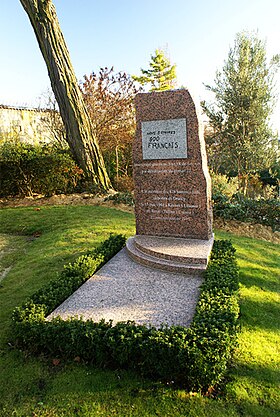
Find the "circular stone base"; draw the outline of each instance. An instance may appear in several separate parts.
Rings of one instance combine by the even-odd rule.
[[[136,235],[128,239],[126,245],[129,255],[138,262],[145,265],[174,272],[181,272],[190,273],[198,275],[202,273],[206,268],[213,244],[214,238],[207,240],[189,239],[166,237],[159,237],[143,235]]]

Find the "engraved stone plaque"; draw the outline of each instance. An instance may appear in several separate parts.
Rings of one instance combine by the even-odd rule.
[[[133,163],[135,191],[136,235],[141,235],[208,240],[212,238],[211,184],[208,170],[203,131],[198,112],[192,98],[186,89],[138,94],[135,99],[136,111],[136,136],[133,146]]]
[[[186,118],[181,118],[179,119],[174,119],[150,121],[141,121],[142,137],[142,144],[143,158],[144,160],[165,159],[172,159],[187,158],[187,135]]]

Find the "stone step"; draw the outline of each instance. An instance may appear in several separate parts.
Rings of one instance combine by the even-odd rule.
[[[183,248],[183,243],[181,238],[177,243],[177,239],[172,238],[173,241],[171,246],[169,238],[162,238],[142,236],[136,236],[128,239],[126,243],[126,247],[129,255],[135,261],[147,266],[172,272],[176,272],[194,275],[201,275],[206,268],[207,264],[207,260],[211,250],[212,244],[209,240],[208,244],[208,248],[206,251],[206,244],[200,245],[204,247],[205,256],[200,255],[196,261],[192,262],[194,259],[194,253],[190,250],[191,256],[186,256],[187,248]],[[192,248],[197,245],[198,242],[188,242],[188,247]],[[178,251],[176,251],[176,242],[178,245]],[[155,245],[158,241],[158,247]],[[173,250],[173,254],[171,254],[171,250]],[[168,239],[165,242],[164,239]]]
[[[136,235],[134,238],[134,244],[140,251],[155,257],[185,264],[207,264],[213,243],[213,238],[209,240],[189,239],[182,238],[164,237],[140,235]]]

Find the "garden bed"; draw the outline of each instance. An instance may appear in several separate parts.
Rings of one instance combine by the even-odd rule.
[[[157,328],[138,325],[132,322],[118,323],[113,326],[111,322],[100,321],[98,324],[92,321],[75,318],[63,320],[59,317],[48,321],[44,318],[86,280],[124,245],[125,240],[123,236],[118,235],[111,237],[92,252],[79,257],[75,263],[67,265],[61,275],[35,294],[23,305],[15,309],[13,316],[13,330],[15,342],[18,347],[27,349],[33,353],[43,353],[72,359],[76,357],[102,367],[136,369],[143,374],[152,378],[173,381],[191,390],[200,390],[205,392],[220,382],[227,370],[227,366],[236,345],[239,309],[238,302],[238,272],[235,259],[234,249],[229,241],[215,241],[192,325],[188,328],[176,326]]]

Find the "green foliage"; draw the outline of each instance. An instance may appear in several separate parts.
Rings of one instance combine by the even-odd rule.
[[[0,416],[5,417],[15,415],[25,417],[33,414],[42,417],[72,417],[77,414],[81,417],[98,416],[142,417],[161,416],[231,417],[250,416],[279,417],[279,314],[279,245],[257,239],[247,238],[218,230],[214,231],[217,239],[230,239],[236,250],[238,265],[240,269],[240,286],[239,293],[241,308],[238,347],[232,357],[224,385],[206,396],[177,387],[171,382],[157,382],[143,377],[133,371],[120,369],[110,370],[96,367],[77,358],[68,360],[61,356],[33,356],[24,351],[13,348],[12,339],[6,335],[11,323],[10,317],[13,309],[62,270],[64,263],[73,262],[77,256],[100,242],[112,229],[117,233],[134,234],[134,215],[117,210],[94,206],[58,206],[54,207],[42,207],[40,211],[29,208],[5,208],[0,211],[0,245],[3,256],[0,260],[0,265],[6,267],[13,265],[12,269],[0,284]],[[43,230],[41,238],[30,239],[32,230]],[[53,359],[61,360],[58,365],[53,365]]]
[[[46,144],[42,145],[35,145],[24,143],[16,140],[14,141],[5,141],[0,144],[0,169],[1,173],[0,180],[0,196],[16,195],[31,196],[35,193],[40,194],[51,195],[55,193],[65,193],[73,191],[81,177],[82,171],[76,165],[68,152]]]
[[[102,322],[95,323],[91,320],[84,321],[76,318],[65,320],[57,318],[44,322],[43,317],[48,314],[93,273],[94,269],[106,261],[123,246],[125,240],[123,236],[112,236],[94,251],[81,257],[73,264],[67,266],[59,278],[35,294],[27,303],[15,310],[13,315],[14,335],[17,345],[35,352],[42,352],[53,355],[62,355],[69,358],[78,356],[99,366],[120,367],[136,369],[144,375],[158,379],[172,380],[184,385],[189,389],[206,391],[220,381],[225,374],[236,340],[237,321],[239,312],[237,300],[238,274],[233,247],[229,241],[215,242],[193,323],[190,328],[176,326],[156,328],[144,326],[139,326],[132,322],[115,324]]]
[[[267,169],[256,174],[252,174],[248,175],[246,179],[247,183],[247,190],[246,197],[252,199],[270,199],[277,198],[279,194],[279,187],[277,187],[277,172],[275,172],[271,175],[272,170]],[[237,177],[232,177],[211,171],[212,189],[212,194],[214,198],[222,195],[230,199],[239,193],[240,194],[239,182]]]
[[[48,285],[37,291],[25,305],[16,309],[13,316],[14,320],[18,322],[22,321],[22,317],[26,318],[30,312],[31,318],[37,317],[37,313],[41,318],[41,312],[44,311],[45,315],[49,314],[87,280],[91,276],[112,257],[124,246],[126,238],[122,235],[111,235],[107,240],[102,243],[93,251],[79,257],[75,262],[65,265],[61,275],[51,281]],[[38,305],[38,311],[35,309]]]
[[[155,55],[151,55],[151,60],[149,65],[150,69],[147,70],[141,69],[142,76],[133,76],[132,78],[137,81],[142,85],[151,84],[151,91],[160,91],[169,90],[173,88],[175,83],[176,77],[176,65],[172,66],[169,59],[165,56],[164,52],[160,49],[156,49]]]
[[[213,210],[214,216],[222,218],[261,224],[269,226],[274,230],[279,230],[280,220],[280,201],[276,199],[267,199],[269,200],[261,199],[257,200],[241,197],[238,195],[234,196],[230,199],[222,193],[213,195],[213,203],[214,201]]]
[[[109,196],[105,198],[105,201],[111,201],[115,204],[125,204],[130,206],[134,206],[134,200],[133,195],[129,192],[120,192]]]
[[[234,48],[230,49],[228,58],[221,72],[217,71],[214,87],[206,86],[207,89],[215,94],[215,104],[203,103],[203,108],[209,119],[211,128],[208,133],[207,141],[210,164],[214,164],[213,169],[219,172],[233,173],[238,174],[239,186],[246,196],[247,189],[248,175],[253,174],[262,169],[269,167],[277,152],[277,136],[272,132],[269,122],[275,103],[274,85],[273,80],[275,73],[279,66],[279,56],[274,57],[271,63],[267,63],[265,44],[255,36],[244,33],[239,33],[236,38]]]
[[[225,175],[219,174],[212,171],[213,172],[210,172],[211,177],[212,193],[213,196],[222,194],[230,198],[231,197],[238,191],[238,181],[236,177],[232,178],[230,178]]]
[[[103,263],[104,263],[108,262],[111,257],[112,257],[125,245],[126,239],[124,235],[111,235],[108,239],[101,243],[93,252],[89,254],[95,259],[100,256],[103,258]]]

